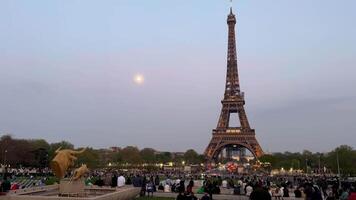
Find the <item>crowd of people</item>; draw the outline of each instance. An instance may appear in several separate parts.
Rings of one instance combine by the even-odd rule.
[[[186,175],[183,173],[176,174],[156,173],[126,173],[121,175],[124,179],[125,184],[131,184],[135,187],[141,187],[140,196],[153,196],[153,192],[177,193],[177,200],[197,200],[196,194],[203,194],[202,199],[206,200],[213,199],[213,195],[218,194],[245,195],[251,199],[282,199],[292,197],[310,200],[334,200],[338,199],[345,200],[356,200],[355,182],[340,182],[336,177],[316,176],[307,176],[303,175],[295,176],[289,176],[285,175],[281,176],[259,175],[221,176],[214,175],[212,176],[200,176],[200,174],[192,175],[193,174]],[[113,177],[106,180],[111,180],[112,184],[105,183],[114,187],[125,185],[123,183],[115,185],[119,182],[120,176],[116,176],[116,173],[107,173],[98,177],[106,176],[109,174]],[[101,186],[104,184],[97,184]]]
[[[319,176],[293,175],[282,175],[278,176],[264,175],[227,175],[216,175],[188,174],[181,172],[173,172],[157,171],[153,172],[143,171],[128,171],[106,170],[93,170],[87,176],[85,180],[87,185],[95,185],[99,187],[122,187],[126,185],[132,185],[140,188],[140,196],[153,196],[154,192],[172,193],[176,193],[176,200],[198,200],[196,194],[200,194],[202,200],[213,200],[213,195],[220,194],[243,195],[252,200],[271,199],[282,199],[292,197],[310,200],[356,200],[356,185],[355,181],[340,181],[335,177]],[[17,189],[10,180],[17,176],[28,176],[28,178],[35,176],[41,176],[46,178],[51,173],[48,171],[36,171],[33,169],[14,169],[9,171],[0,182],[0,192],[6,192],[12,189]]]

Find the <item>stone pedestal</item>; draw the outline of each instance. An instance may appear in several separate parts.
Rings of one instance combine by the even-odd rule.
[[[77,196],[81,197],[85,196],[85,184],[84,180],[75,180],[77,181],[66,179],[64,179],[60,181],[59,188],[59,195],[62,196],[68,196],[72,197]]]

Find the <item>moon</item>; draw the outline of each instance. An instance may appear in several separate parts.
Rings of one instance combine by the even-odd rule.
[[[134,75],[133,79],[134,83],[138,85],[142,85],[144,82],[144,76],[141,74],[137,74],[135,75]]]

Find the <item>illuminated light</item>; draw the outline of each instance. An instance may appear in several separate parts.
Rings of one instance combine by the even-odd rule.
[[[138,85],[140,85],[144,83],[144,76],[141,74],[138,74],[134,75],[134,79],[133,77],[134,82]]]

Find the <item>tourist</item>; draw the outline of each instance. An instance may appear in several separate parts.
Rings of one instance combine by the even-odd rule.
[[[198,199],[194,194],[193,192],[187,193],[189,192],[186,192],[185,199],[188,200],[198,200]]]
[[[282,199],[283,200],[281,188],[280,190],[280,187],[277,186],[274,192],[273,196],[274,196],[276,200],[279,199],[279,200]]]
[[[283,186],[283,197],[289,197],[289,191],[286,185],[284,188]]]
[[[271,200],[271,196],[267,189],[263,189],[262,187],[257,187],[251,192],[250,196],[250,200]]]
[[[4,176],[4,179],[2,183],[1,184],[0,188],[0,192],[5,192],[5,193],[9,191],[11,187],[11,183],[10,182],[7,178],[7,176]]]
[[[164,187],[164,192],[169,193],[167,192],[171,192],[171,191],[170,187],[168,183],[166,183]]]
[[[141,187],[142,185],[142,179],[138,174],[133,178],[132,182],[134,187]]]
[[[150,193],[153,198],[154,188],[154,184],[152,180],[149,180],[147,184],[146,185],[146,190],[148,198],[150,195]]]
[[[323,200],[321,192],[318,186],[316,185],[314,185],[313,188],[312,196],[311,200]]]
[[[204,191],[209,194],[211,200],[214,198],[212,196],[214,187],[211,181],[208,179],[205,183],[204,187]]]
[[[112,182],[111,178],[111,176],[112,178],[111,173],[106,173],[104,178],[104,182],[105,186],[111,186],[111,180]]]
[[[205,192],[204,195],[200,200],[212,200],[212,199],[211,195]],[[178,200],[178,199],[177,198],[177,200]]]
[[[178,191],[184,193],[185,191],[185,183],[184,179],[181,179],[179,183]]]
[[[140,196],[145,196],[146,192],[146,187],[147,183],[146,176],[143,176],[142,179],[142,183],[141,187]]]
[[[154,180],[155,186],[159,186],[160,182],[160,179],[158,175],[156,175]]]
[[[194,183],[193,178],[191,178],[187,186],[187,190],[186,191],[190,194],[191,193],[194,186]]]
[[[351,187],[350,196],[349,194],[349,199],[347,200],[356,200],[356,188],[355,187]]]
[[[96,181],[95,181],[94,185],[96,185],[100,187],[102,187],[104,185],[104,181],[101,177],[100,175]]]
[[[296,188],[294,192],[296,198],[301,198],[302,197],[302,193],[300,189],[301,188]]]
[[[125,184],[125,178],[121,173],[120,175],[117,179],[117,187],[123,187]]]
[[[182,192],[179,192],[178,196],[177,194],[176,200],[186,200],[185,197]]]
[[[246,196],[251,196],[249,195],[253,192],[253,188],[250,184],[246,186]]]
[[[222,182],[222,187],[224,188],[228,188],[228,183],[226,179],[225,178]]]
[[[111,187],[117,187],[117,180],[118,178],[116,172],[114,172],[111,180]]]
[[[341,194],[339,198],[341,199],[339,200],[348,200],[349,194],[347,190],[348,189],[343,188]]]

